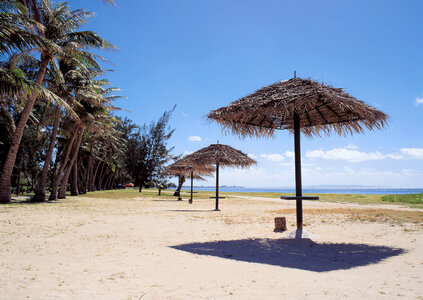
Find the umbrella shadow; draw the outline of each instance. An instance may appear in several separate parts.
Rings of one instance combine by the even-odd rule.
[[[170,199],[158,199],[156,200],[152,200],[150,201],[157,202],[181,202],[184,200]]]
[[[169,210],[167,211],[176,212],[211,212],[215,211],[214,209],[204,210],[187,209],[182,210],[182,209],[178,210]]]
[[[258,263],[290,268],[306,270],[316,272],[325,272],[346,269],[378,263],[385,259],[405,253],[405,249],[363,244],[341,243],[316,243],[308,239],[297,240],[293,239],[244,239],[240,240],[219,241],[200,243],[194,243],[171,246],[172,248],[201,255],[208,255],[240,261]]]

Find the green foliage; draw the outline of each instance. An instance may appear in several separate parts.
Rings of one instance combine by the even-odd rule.
[[[140,127],[132,123],[128,118],[122,121],[118,130],[122,133],[122,137],[127,140],[127,149],[125,157],[125,168],[128,175],[132,178],[135,185],[142,187],[148,182],[156,182],[161,181],[165,178],[161,174],[161,170],[166,162],[170,159],[173,148],[168,146],[167,142],[175,131],[167,126],[170,119],[173,109],[164,113],[157,122],[152,122],[149,126],[145,125]]]
[[[422,204],[423,202],[423,193],[418,193],[420,194],[413,194],[393,195],[386,195],[382,196],[382,201],[389,202],[411,203],[416,204]]]

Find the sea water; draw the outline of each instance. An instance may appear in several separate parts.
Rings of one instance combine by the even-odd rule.
[[[327,193],[332,194],[410,194],[423,193],[423,188],[303,188],[303,194],[323,194]],[[263,192],[286,193],[295,193],[295,188],[259,188],[237,187],[220,187],[218,191],[225,192]],[[200,187],[196,186],[193,190],[202,191],[215,191],[215,187]],[[188,190],[191,188],[188,186],[184,186],[183,189]]]

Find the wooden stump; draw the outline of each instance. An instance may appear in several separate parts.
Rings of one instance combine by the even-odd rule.
[[[274,218],[275,222],[275,227],[274,232],[282,232],[287,230],[286,223],[286,217],[276,217]]]

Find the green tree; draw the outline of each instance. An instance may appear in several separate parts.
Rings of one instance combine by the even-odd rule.
[[[157,122],[153,122],[148,126],[145,125],[140,128],[137,134],[133,136],[133,140],[128,141],[128,148],[126,164],[128,171],[134,180],[136,185],[139,185],[139,191],[141,191],[146,182],[158,180],[160,176],[162,167],[171,157],[171,152],[174,148],[167,145],[168,141],[171,137],[174,131],[168,125],[172,113],[174,109],[173,109],[164,113]]]
[[[88,17],[92,16],[92,13],[81,9],[73,11],[70,10],[68,4],[61,2],[54,6],[50,0],[42,0],[29,7],[29,12],[38,11],[30,15],[35,22],[39,12],[39,20],[42,26],[35,27],[35,26],[28,27],[20,26],[22,30],[28,30],[28,32],[36,32],[43,43],[36,48],[40,53],[40,64],[35,77],[35,84],[41,86],[48,66],[52,60],[65,54],[81,55],[85,52],[79,50],[83,48],[107,48],[112,46],[92,31],[77,31],[81,26],[85,24]],[[29,118],[38,95],[35,91],[31,91],[28,96],[12,138],[12,142],[7,155],[0,178],[0,202],[10,202],[10,180],[24,128]],[[11,12],[19,16],[23,11]]]

